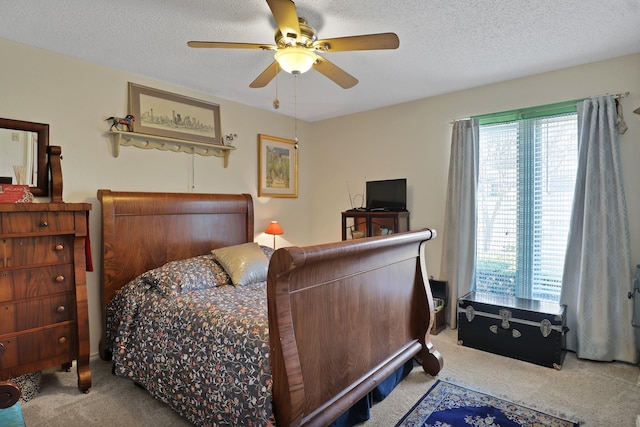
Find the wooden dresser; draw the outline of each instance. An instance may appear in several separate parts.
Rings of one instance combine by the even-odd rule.
[[[87,220],[91,205],[87,203],[55,203],[0,204],[0,381],[58,365],[69,371],[74,360],[77,364],[78,388],[87,393],[91,385],[89,362],[90,348],[86,280],[86,264],[85,243],[87,236]]]

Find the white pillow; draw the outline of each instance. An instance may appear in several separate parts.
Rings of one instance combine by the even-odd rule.
[[[230,277],[234,285],[243,285],[255,283],[267,280],[268,263],[268,259],[257,243],[252,242],[243,244],[215,249],[211,251]]]

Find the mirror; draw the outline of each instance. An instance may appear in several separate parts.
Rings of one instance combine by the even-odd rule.
[[[49,124],[44,124],[0,118],[0,184],[24,184],[29,185],[31,193],[36,197],[45,197],[49,195],[49,176],[47,168],[47,153],[49,142]]]

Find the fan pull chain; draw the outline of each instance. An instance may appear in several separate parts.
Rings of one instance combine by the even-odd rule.
[[[297,82],[298,74],[294,74],[294,131],[295,139],[294,149],[298,149],[297,125]]]
[[[274,100],[273,101],[273,108],[277,110],[280,106],[280,102],[278,98],[278,67],[279,65],[276,61],[275,68],[275,77],[276,91],[276,95]]]

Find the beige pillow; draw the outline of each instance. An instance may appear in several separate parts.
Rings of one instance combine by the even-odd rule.
[[[215,249],[212,252],[230,277],[234,285],[243,285],[255,283],[267,280],[268,262],[267,258],[257,243],[253,242],[238,245]]]

